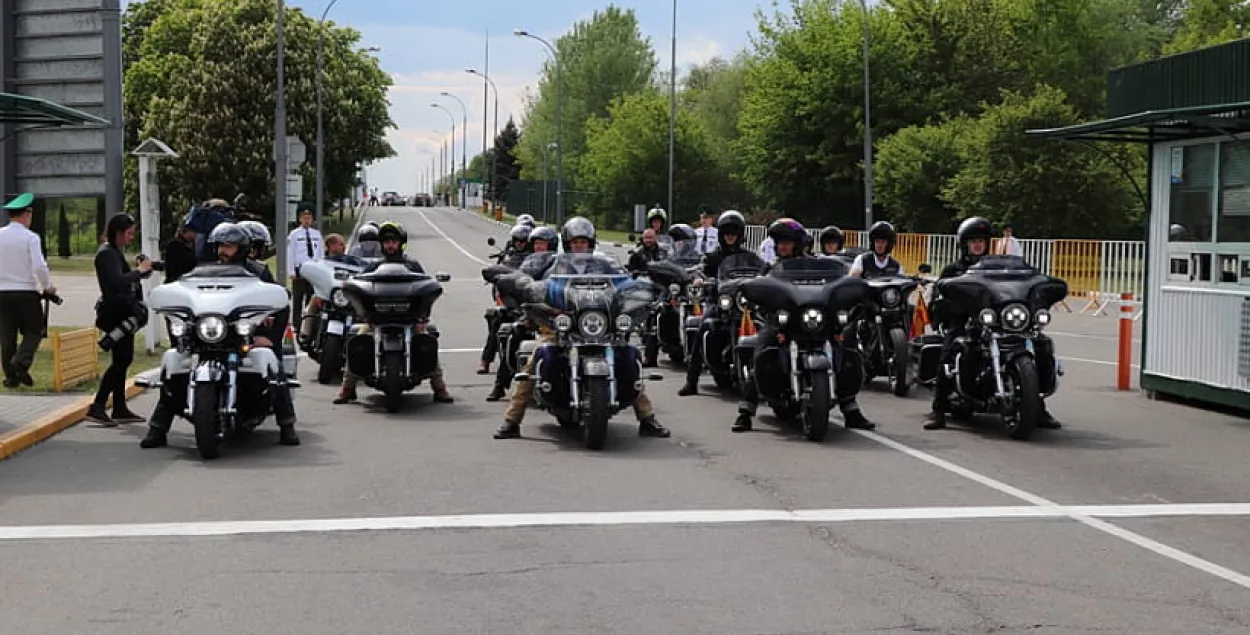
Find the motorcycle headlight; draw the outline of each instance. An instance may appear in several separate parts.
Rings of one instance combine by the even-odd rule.
[[[247,337],[254,331],[254,325],[252,322],[245,320],[240,320],[235,325],[235,331],[240,336]]]
[[[197,324],[197,336],[203,341],[210,344],[222,341],[226,335],[226,323],[223,318],[216,316],[209,316],[200,319]]]
[[[817,330],[824,323],[824,314],[820,309],[810,308],[804,312],[802,317],[804,329],[813,330]]]
[[[733,300],[731,296],[727,294],[719,295],[718,302],[719,308],[724,311],[727,311],[731,309],[733,305]]]
[[[790,316],[788,312],[784,310],[780,310],[776,312],[776,317],[778,324],[783,326],[787,324]]]
[[[1012,331],[1020,331],[1024,329],[1028,326],[1030,318],[1030,313],[1024,305],[1020,304],[1010,304],[1002,310],[1002,318],[1005,329]]]
[[[891,307],[895,306],[899,303],[901,296],[897,288],[887,288],[882,291],[881,297],[883,305],[886,307]]]
[[[1051,320],[1051,313],[1046,309],[1039,309],[1036,313],[1034,317],[1035,322],[1039,328],[1047,326]]]
[[[608,324],[606,314],[599,311],[589,311],[584,313],[579,317],[578,326],[581,333],[588,337],[599,337],[605,334],[607,329]]]
[[[747,309],[747,299],[741,294],[737,294],[737,303],[739,308],[743,310]]]
[[[674,295],[675,296],[680,294],[682,290],[682,285],[675,283],[669,285],[668,290],[670,295]]]
[[[618,331],[627,332],[631,329],[633,325],[632,318],[627,315],[621,315],[616,318],[615,324]]]
[[[993,310],[988,308],[982,310],[979,314],[978,319],[980,323],[986,326],[991,326],[995,324],[997,320],[997,316]]]
[[[186,332],[187,326],[186,322],[176,319],[170,321],[169,328],[169,333],[171,337],[180,338],[184,336]]]
[[[342,308],[348,306],[349,302],[345,295],[340,288],[332,290],[330,298],[333,305]]]
[[[849,313],[846,311],[839,311],[837,314],[837,318],[840,325],[846,325],[849,321]]]
[[[567,332],[572,328],[573,322],[571,317],[567,315],[562,314],[555,317],[554,324],[557,330],[561,332]]]

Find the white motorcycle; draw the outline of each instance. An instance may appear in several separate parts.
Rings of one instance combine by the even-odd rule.
[[[161,387],[162,397],[186,405],[179,414],[193,424],[199,453],[203,459],[217,458],[223,441],[245,437],[270,415],[273,391],[299,386],[296,380],[280,381],[278,357],[269,347],[253,345],[253,333],[265,320],[289,307],[289,292],[281,286],[264,282],[239,265],[201,265],[175,282],[161,285],[151,292],[148,302],[154,311],[170,318],[170,336],[175,346],[163,355],[158,382],[148,385]],[[294,378],[297,360],[291,355],[282,362]]]
[[[343,282],[352,276],[361,272],[369,265],[369,261],[352,256],[338,256],[303,263],[299,269],[299,276],[310,283],[314,294],[313,302],[321,308],[319,315],[303,315],[303,323],[314,322],[312,328],[306,329],[302,323],[299,329],[299,348],[319,364],[317,381],[322,384],[332,383],[346,362],[346,336],[353,323],[353,310],[342,290]]]

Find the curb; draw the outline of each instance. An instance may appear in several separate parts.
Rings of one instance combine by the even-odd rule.
[[[35,445],[84,420],[86,416],[86,412],[95,397],[89,396],[74,404],[68,405],[16,430],[0,435],[0,460],[5,460],[30,447]],[[127,399],[131,399],[146,391],[146,388],[136,385],[133,378],[127,382],[126,393]]]

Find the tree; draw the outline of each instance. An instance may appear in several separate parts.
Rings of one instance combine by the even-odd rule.
[[[586,122],[593,118],[606,116],[610,104],[619,97],[650,88],[657,62],[649,40],[643,37],[634,11],[610,5],[605,9],[594,13],[590,19],[577,22],[572,31],[553,42],[561,62],[563,107],[563,160],[566,191],[581,177],[580,162],[586,147]],[[541,179],[544,147],[557,140],[556,67],[550,59],[543,67],[536,94],[527,99],[524,130],[516,154],[522,167],[521,176],[527,179]]]
[[[727,61],[717,57],[706,64],[693,67],[683,82],[684,88],[679,98],[683,109],[688,109],[701,123],[706,133],[711,152],[719,167],[721,184],[716,191],[723,193],[726,206],[746,210],[751,206],[753,198],[740,177],[743,165],[739,156],[734,150],[734,144],[739,137],[738,122],[747,86],[746,80],[749,58],[744,52]]]
[[[1173,39],[1164,47],[1164,52],[1168,54],[1180,53],[1224,43],[1245,37],[1250,34],[1250,5],[1243,0],[1188,0],[1181,12],[1183,17]]]
[[[593,119],[586,126],[587,149],[582,164],[584,185],[591,190],[592,212],[596,222],[607,228],[627,228],[631,223],[633,205],[641,201],[662,200],[667,196],[669,103],[666,96],[654,90],[620,97],[610,106],[606,117]],[[688,110],[679,110],[675,132],[676,166],[674,188],[680,197],[674,204],[679,209],[686,209],[692,213],[698,203],[723,203],[723,197],[717,187],[722,178],[702,123]]]
[[[964,164],[959,148],[960,141],[973,121],[965,116],[938,125],[914,126],[902,129],[881,142],[875,160],[875,198],[889,220],[901,231],[925,233],[950,233],[959,213],[958,208],[942,197],[943,189],[960,171]]]
[[[513,120],[509,118],[503,130],[495,138],[493,146],[489,152],[488,160],[493,161],[494,173],[491,185],[491,192],[497,192],[496,201],[506,201],[509,183],[520,178],[521,166],[516,155],[516,151],[520,138],[520,133]]]
[[[246,193],[260,209],[272,209],[274,176],[272,159],[274,96],[276,86],[274,4],[268,0],[161,0],[129,5],[127,19],[130,54],[124,76],[128,121],[139,133],[132,138],[153,136],[164,140],[182,156],[162,166],[163,189],[175,194],[180,207],[211,196],[230,198],[237,192]],[[325,28],[325,170],[327,195],[331,198],[348,196],[356,178],[356,165],[395,154],[382,137],[391,125],[386,94],[390,81],[373,58],[357,50],[360,35],[351,29],[321,24],[297,9],[288,9],[285,26],[288,133],[302,138],[309,147],[309,159],[303,168],[306,197],[314,188],[315,82],[318,30]]]

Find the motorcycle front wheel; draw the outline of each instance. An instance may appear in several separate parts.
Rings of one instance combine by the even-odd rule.
[[[902,328],[895,328],[890,330],[889,335],[892,353],[889,360],[890,385],[894,395],[900,397],[904,397],[908,394],[910,387],[909,376],[909,344],[906,334]]]
[[[608,379],[600,377],[593,377],[585,379],[586,393],[586,402],[590,404],[584,420],[584,437],[585,447],[592,450],[600,450],[605,446],[610,416],[609,406],[610,394]]]
[[[822,442],[828,433],[831,399],[828,374],[812,372],[809,376],[811,382],[808,398],[803,402],[801,414],[803,430],[807,439],[816,442]]]
[[[403,353],[398,351],[385,352],[384,361],[385,374],[383,382],[384,404],[387,412],[392,413],[398,412],[403,402],[404,393],[403,364],[404,360]]]
[[[1026,440],[1032,435],[1041,417],[1042,407],[1037,366],[1033,357],[1021,354],[1010,361],[1005,369],[1010,388],[1011,399],[1008,406],[1001,414],[1010,438],[1018,440]]]
[[[332,383],[342,369],[344,358],[343,352],[344,340],[342,336],[334,335],[326,335],[320,355],[317,379],[319,383],[324,385]]]
[[[220,454],[220,446],[221,440],[218,413],[218,401],[217,386],[212,383],[202,383],[194,386],[194,407],[192,413],[192,423],[194,427],[197,449],[201,457],[206,460],[216,459]]]

